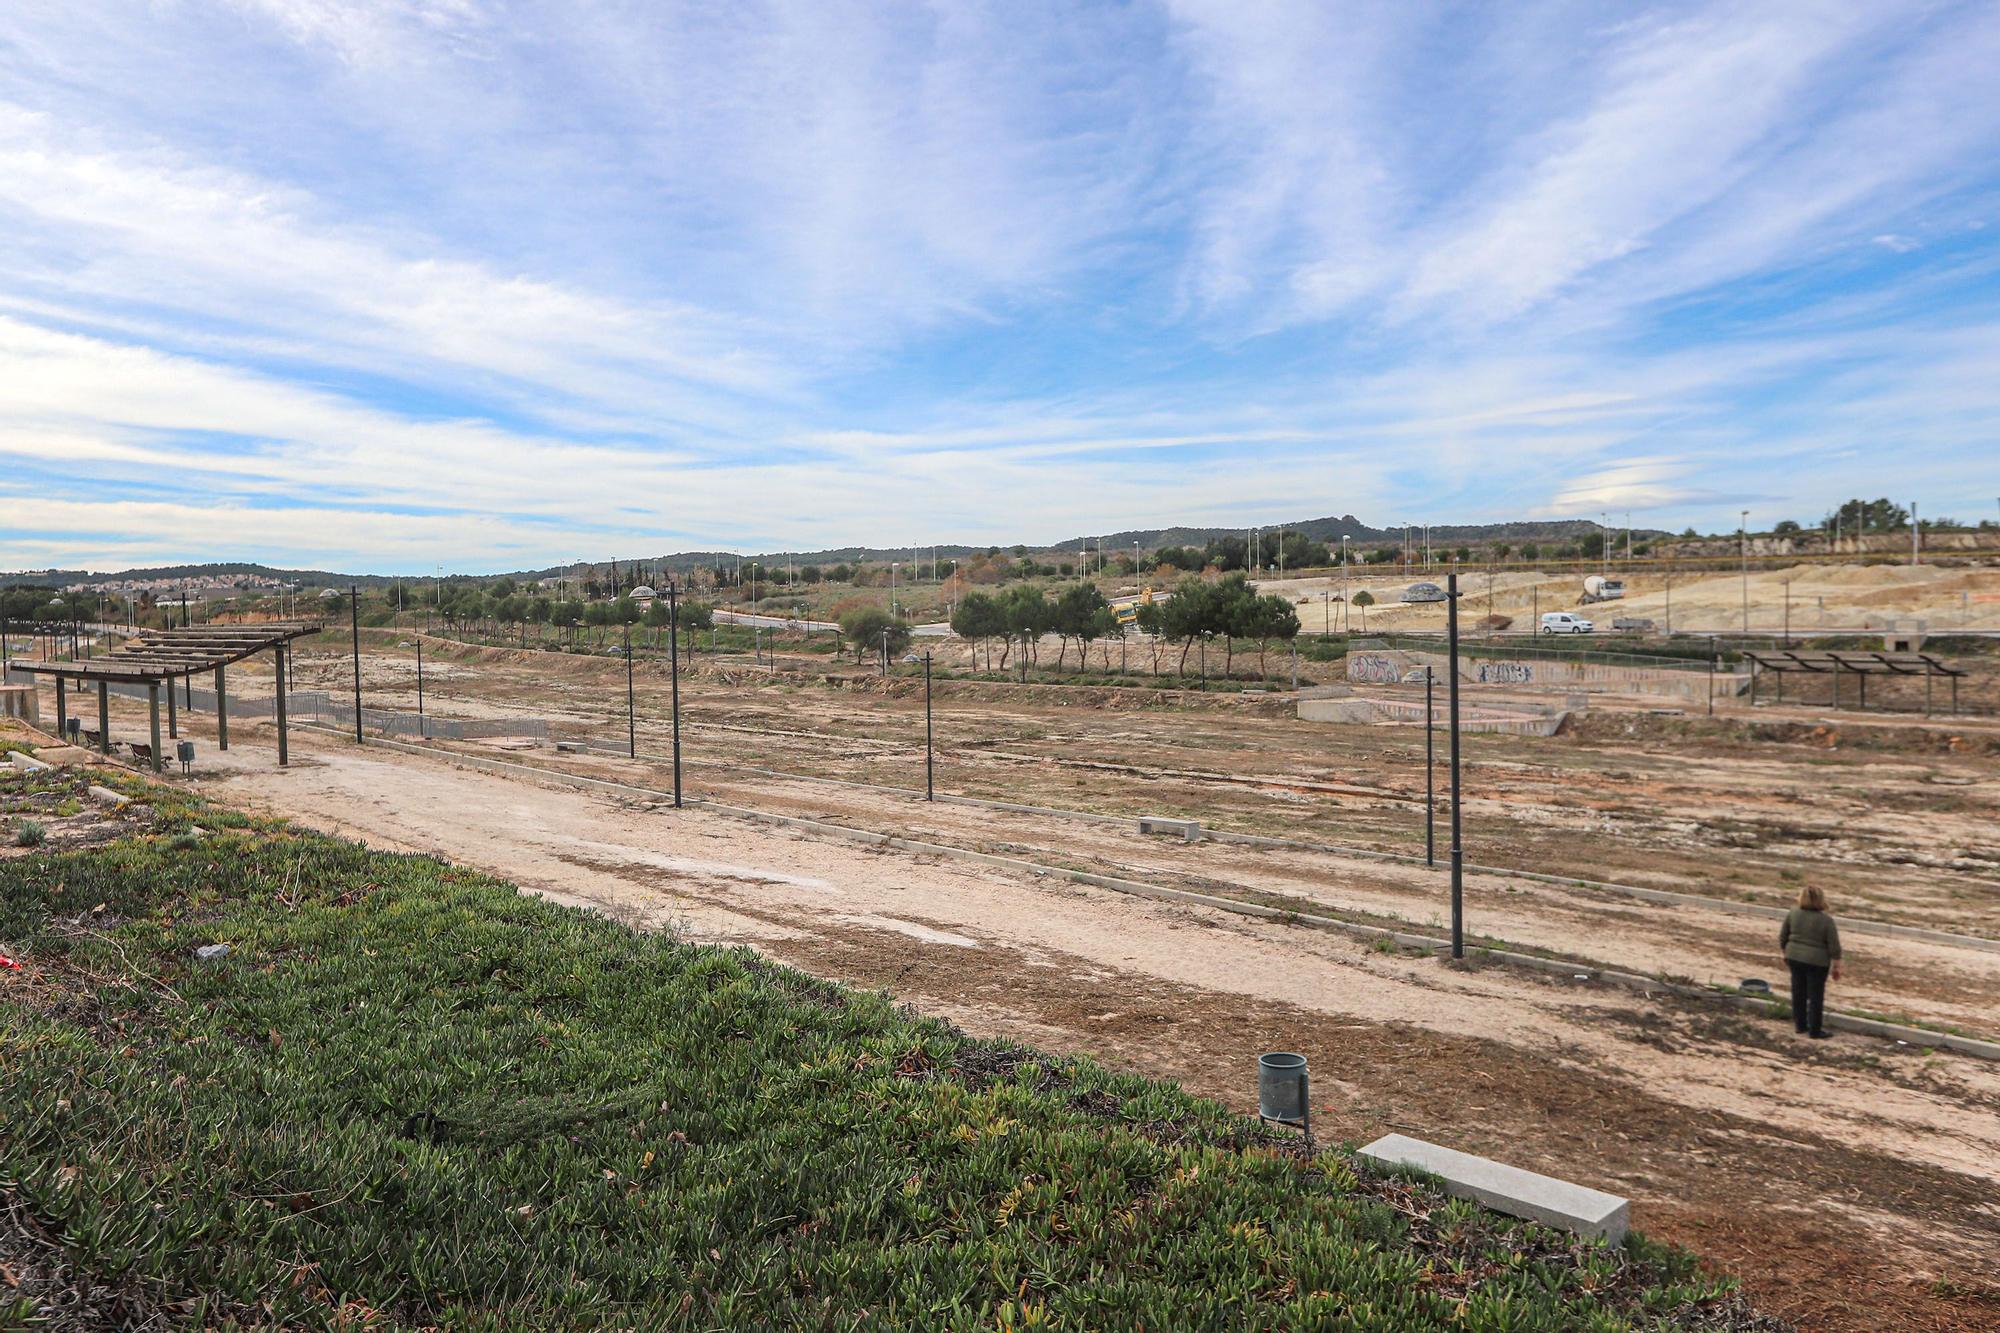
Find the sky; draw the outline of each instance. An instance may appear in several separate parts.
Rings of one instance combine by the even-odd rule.
[[[1907,0],[1636,5],[1213,0],[676,1],[12,0],[0,8],[0,570],[239,560],[360,572],[487,571],[693,550],[1028,541],[1174,524],[1245,526],[1351,512],[1376,525],[1580,517],[1705,532],[1818,519],[1849,495],[1888,495],[1933,517],[2000,517],[2000,4]]]

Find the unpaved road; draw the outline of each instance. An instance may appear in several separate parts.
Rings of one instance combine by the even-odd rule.
[[[1697,1249],[1744,1278],[1760,1302],[1813,1328],[1992,1328],[2000,1312],[1992,1276],[2000,1261],[2000,1066],[1862,1039],[1801,1043],[1783,1025],[1610,989],[1376,952],[1344,937],[1009,873],[808,838],[705,811],[660,809],[315,736],[296,737],[293,769],[279,771],[253,728],[249,745],[206,759],[200,785],[214,796],[383,846],[440,853],[556,898],[702,939],[749,945],[823,976],[887,988],[976,1032],[1010,1036],[1165,1077],[1247,1109],[1257,1050],[1300,1049],[1314,1062],[1317,1120],[1329,1133],[1362,1142],[1392,1128],[1633,1196],[1637,1226]],[[1315,891],[1342,892],[1338,875],[1321,877]]]

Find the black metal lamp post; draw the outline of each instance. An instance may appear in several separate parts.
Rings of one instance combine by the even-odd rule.
[[[1455,571],[1448,575],[1448,677],[1451,808],[1451,885],[1452,955],[1456,960],[1464,957],[1463,926],[1463,857],[1459,677],[1458,576]]]

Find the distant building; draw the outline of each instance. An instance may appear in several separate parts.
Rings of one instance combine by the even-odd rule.
[[[628,595],[633,602],[643,608],[648,606],[657,599],[658,595],[650,586],[641,585],[631,590]]]

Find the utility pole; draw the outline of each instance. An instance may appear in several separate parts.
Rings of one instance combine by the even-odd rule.
[[[1448,673],[1451,810],[1451,886],[1452,954],[1456,960],[1464,957],[1463,928],[1463,875],[1462,796],[1459,689],[1458,576],[1455,570],[1448,577]]]
[[[674,804],[677,809],[682,807],[680,707],[678,675],[678,622],[676,585],[671,579],[668,583],[670,611],[670,672],[672,684],[672,711]]]
[[[363,742],[361,688],[361,675],[359,653],[358,622],[358,586],[350,585],[350,604],[353,660],[353,676],[355,719],[355,737],[358,745]]]

